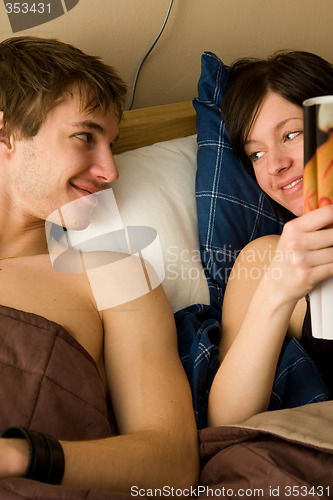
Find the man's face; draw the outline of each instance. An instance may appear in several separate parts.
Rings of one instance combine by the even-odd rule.
[[[118,125],[113,106],[104,114],[98,110],[92,113],[82,112],[80,108],[79,96],[69,96],[48,113],[46,120],[35,137],[31,139],[15,140],[14,145],[15,151],[11,158],[11,162],[7,171],[7,176],[10,206],[28,221],[46,220],[53,212],[73,201],[79,200],[79,212],[84,218],[90,214],[96,203],[93,194],[104,188],[105,184],[117,180],[118,174],[111,150],[111,145],[117,138],[119,132]],[[74,219],[73,224],[77,225]]]

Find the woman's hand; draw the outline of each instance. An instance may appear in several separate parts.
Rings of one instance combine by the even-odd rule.
[[[287,223],[284,228],[273,258],[264,277],[276,280],[275,292],[278,300],[280,291],[280,298],[284,303],[297,301],[311,291],[317,283],[333,275],[333,204],[315,210]]]

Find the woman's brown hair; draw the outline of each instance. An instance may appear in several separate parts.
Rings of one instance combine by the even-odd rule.
[[[248,58],[238,60],[231,66],[227,90],[222,105],[222,113],[230,138],[231,145],[234,151],[248,171],[253,174],[252,164],[245,152],[244,148],[250,128],[267,93],[271,91],[276,93],[294,104],[301,106],[305,99],[322,95],[333,94],[333,67],[329,62],[314,54],[302,51],[277,52],[267,59],[260,59]]]

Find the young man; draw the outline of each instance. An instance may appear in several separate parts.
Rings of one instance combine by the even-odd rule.
[[[0,233],[0,364],[2,404],[0,415],[1,428],[17,426],[6,430],[0,441],[0,478],[22,477],[69,486],[130,493],[132,485],[146,489],[167,487],[186,488],[196,483],[198,470],[197,437],[190,390],[178,356],[176,332],[171,310],[160,286],[134,300],[103,310],[97,307],[86,273],[59,272],[51,265],[44,224],[51,214],[77,200],[82,200],[88,218],[94,207],[91,197],[117,178],[118,174],[111,150],[112,143],[117,139],[125,96],[125,86],[114,70],[95,58],[59,41],[20,36],[0,43]],[[105,418],[104,400],[109,393],[117,430],[115,435]],[[37,365],[43,356],[47,359],[39,373]],[[86,404],[75,413],[76,399]],[[103,412],[101,427],[95,423]],[[37,377],[37,388],[29,392]],[[91,417],[87,407],[99,415]],[[32,373],[34,380],[25,378]]]

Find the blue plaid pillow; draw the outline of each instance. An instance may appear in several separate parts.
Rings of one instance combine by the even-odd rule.
[[[220,311],[228,277],[236,257],[242,248],[253,239],[269,234],[281,234],[283,221],[279,218],[273,205],[234,155],[229,144],[228,134],[221,116],[221,106],[228,80],[229,68],[212,52],[203,52],[201,74],[198,84],[198,97],[193,100],[196,116],[198,149],[197,160],[196,192],[199,228],[199,235],[201,256],[209,286],[211,305]]]

